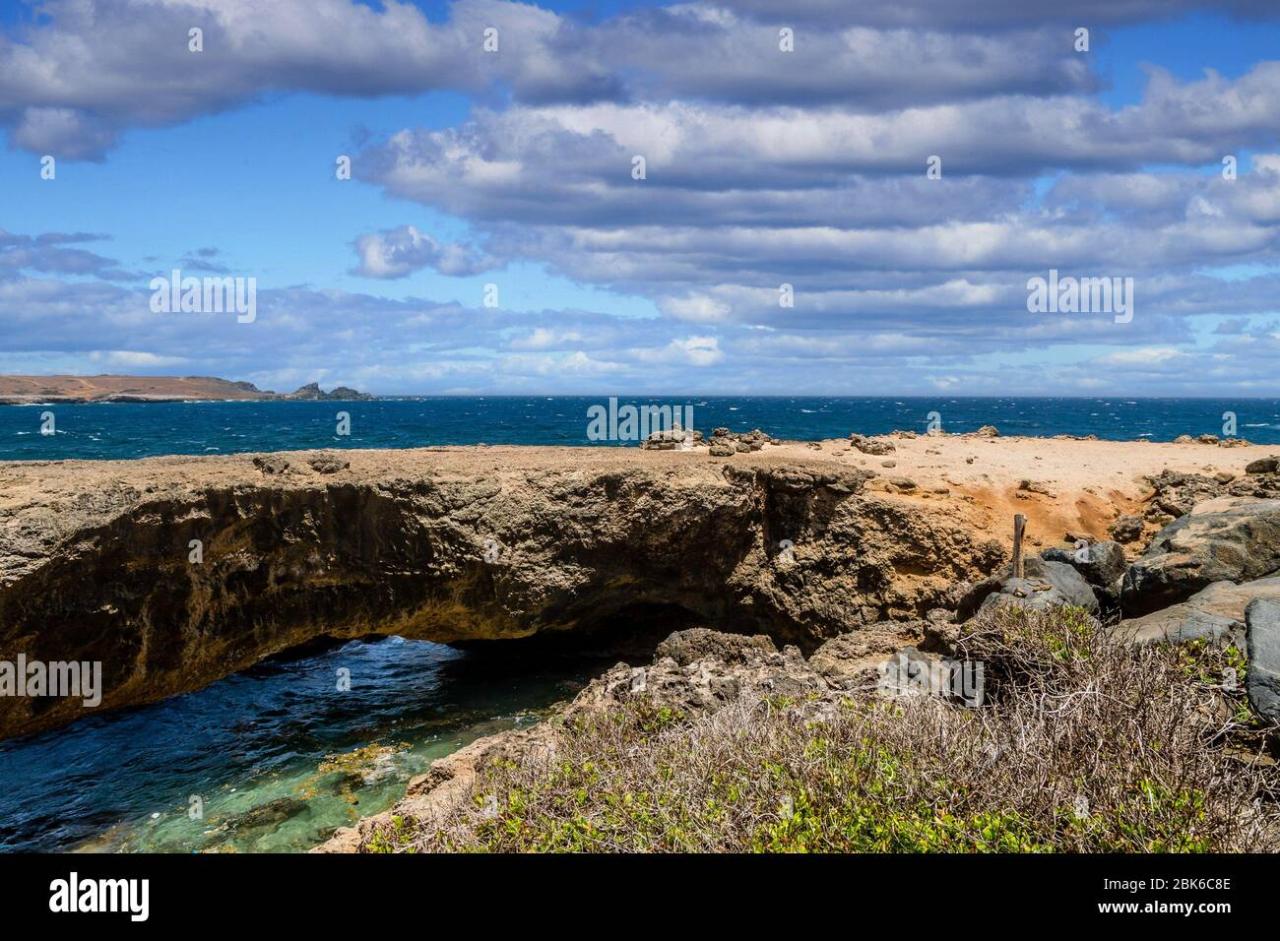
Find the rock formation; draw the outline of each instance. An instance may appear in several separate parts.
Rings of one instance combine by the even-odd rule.
[[[675,452],[588,450],[491,449],[480,450],[323,453],[0,465],[0,659],[101,661],[105,688],[102,709],[142,703],[193,689],[314,638],[390,634],[445,642],[522,637],[544,631],[585,631],[670,614],[739,632],[757,632],[813,649],[826,638],[887,618],[916,616],[949,602],[952,583],[986,574],[1005,554],[956,515],[862,491],[871,472],[826,461],[776,460],[745,452],[729,464],[690,460]],[[77,700],[0,698],[0,737],[59,725],[86,714]]]

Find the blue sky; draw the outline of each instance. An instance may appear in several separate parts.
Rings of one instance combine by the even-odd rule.
[[[1057,4],[1030,2],[976,27],[962,16],[968,1],[771,4],[506,3],[497,0],[404,4],[280,0],[266,15],[245,0],[199,0],[160,8],[143,0],[95,0],[92,19],[62,1],[5,7],[0,29],[0,372],[216,374],[282,389],[317,379],[385,392],[911,394],[1275,394],[1277,231],[1280,215],[1280,23],[1240,4],[1134,2],[1124,22],[1090,1],[1064,19]],[[162,314],[149,309],[149,280],[176,267],[188,274],[255,278],[259,313],[252,324],[219,314]],[[1027,312],[1026,280],[1054,268],[1081,277],[1134,278],[1135,318],[1121,325],[1107,311],[1048,317]],[[206,51],[186,52],[187,24],[203,25]],[[795,30],[791,59],[773,45],[780,28]],[[942,155],[942,180],[925,179],[923,157]],[[354,179],[335,180],[335,157],[352,156]],[[486,23],[500,30],[497,53],[480,50]],[[1087,54],[1070,48],[1077,25],[1091,29]],[[1221,154],[1239,159],[1238,179],[1222,179]],[[630,177],[635,153],[649,161],[645,180]],[[43,156],[56,158],[56,179],[41,179]],[[795,306],[777,304],[781,284],[793,285]],[[484,307],[485,285],[497,285],[499,305]]]

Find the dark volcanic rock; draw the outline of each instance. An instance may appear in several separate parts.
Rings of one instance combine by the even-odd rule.
[[[979,611],[1001,604],[1019,604],[1034,608],[1044,608],[1059,605],[1081,606],[1096,616],[1099,612],[1099,603],[1089,583],[1071,565],[1032,557],[1025,560],[1025,578],[1013,577],[1011,566],[1007,566],[1000,572],[974,586],[960,603],[957,616],[961,620],[967,620]]]
[[[1122,621],[1114,630],[1127,641],[1140,644],[1160,641],[1179,642],[1201,638],[1214,639],[1227,637],[1242,647],[1245,639],[1246,609],[1252,601],[1260,598],[1280,602],[1280,578],[1271,577],[1238,585],[1227,581],[1213,583],[1185,601],[1143,616]]]
[[[1119,615],[1121,586],[1127,563],[1123,549],[1117,542],[1101,541],[1072,549],[1051,548],[1040,553],[1045,560],[1068,564],[1077,570],[1092,587],[1099,604],[1100,615],[1105,622]]]
[[[1122,605],[1126,616],[1137,616],[1184,600],[1216,581],[1246,582],[1280,570],[1280,500],[1254,500],[1243,498],[1222,498],[1197,505],[1192,512],[1171,523],[1158,533],[1145,554],[1126,571],[1122,591]]]
[[[1246,611],[1248,664],[1246,679],[1246,689],[1250,703],[1256,712],[1270,721],[1280,722],[1280,603],[1264,598],[1252,601]]]

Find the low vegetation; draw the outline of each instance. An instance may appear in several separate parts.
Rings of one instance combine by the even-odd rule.
[[[562,722],[554,749],[483,767],[462,808],[426,827],[401,817],[377,833],[369,846],[386,851],[999,852],[1162,852],[1275,851],[1280,848],[1280,817],[1271,732],[1253,722],[1231,671],[1241,667],[1239,650],[1210,644],[1135,649],[1120,645],[1079,610],[1064,608],[1040,614],[1007,607],[981,622],[960,641],[959,656],[984,663],[986,702],[976,709],[922,695],[888,697],[868,692],[792,700],[768,698],[736,702],[712,714],[684,716],[644,698]]]

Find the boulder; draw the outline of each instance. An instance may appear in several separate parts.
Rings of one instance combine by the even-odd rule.
[[[1280,603],[1270,599],[1258,598],[1251,602],[1246,610],[1248,664],[1245,682],[1249,702],[1255,711],[1264,718],[1273,722],[1280,722]]]
[[[882,456],[893,452],[897,449],[892,442],[882,438],[871,438],[855,433],[849,436],[851,446],[863,453],[875,456]]]
[[[253,466],[266,475],[277,475],[285,473],[289,467],[289,461],[278,455],[272,454],[268,455],[256,456],[252,459]]]
[[[1126,570],[1122,591],[1122,608],[1127,615],[1136,616],[1178,603],[1216,581],[1248,582],[1280,570],[1280,501],[1229,497],[1199,503],[1191,512],[1164,527],[1155,537],[1144,555]]]
[[[1000,433],[996,427],[991,425],[984,425],[975,432],[975,435],[981,437],[988,437],[992,438],[999,437]]]
[[[1255,460],[1246,465],[1245,470],[1247,474],[1263,474],[1276,473],[1280,468],[1280,459],[1275,456],[1270,456]]]
[[[1002,571],[973,586],[959,604],[957,614],[959,620],[966,620],[978,612],[1003,604],[1016,604],[1038,609],[1062,605],[1080,606],[1096,616],[1100,613],[1099,603],[1090,585],[1076,569],[1065,563],[1032,557],[1025,560],[1024,578],[1013,577],[1011,566],[1006,565]]]
[[[1237,585],[1227,581],[1213,583],[1183,602],[1140,617],[1124,620],[1114,630],[1127,642],[1138,644],[1228,638],[1243,649],[1246,632],[1246,610],[1253,600],[1263,599],[1280,603],[1280,577],[1271,577]]]
[[[1123,548],[1118,543],[1111,541],[1100,541],[1072,549],[1054,548],[1047,549],[1041,554],[1044,559],[1071,565],[1094,587],[1111,588],[1123,577],[1127,564]]]
[[[1119,615],[1121,586],[1127,563],[1123,548],[1114,541],[1099,541],[1071,549],[1051,548],[1040,553],[1043,559],[1072,566],[1090,584],[1099,603],[1100,615],[1105,622]]]
[[[1133,515],[1122,515],[1113,522],[1109,528],[1109,532],[1118,543],[1131,543],[1136,541],[1141,537],[1143,530],[1143,521],[1141,517]]]

